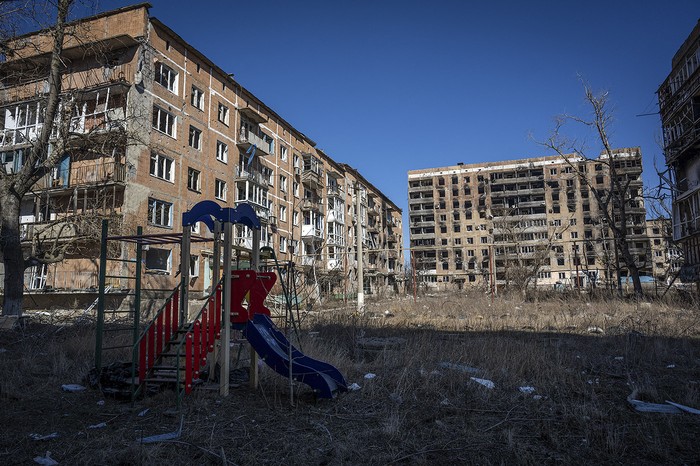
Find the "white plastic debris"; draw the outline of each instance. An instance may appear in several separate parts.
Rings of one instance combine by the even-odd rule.
[[[148,408],[145,409],[138,413],[138,417],[143,417],[148,413],[150,409]],[[217,401],[219,401],[218,399]]]
[[[105,405],[105,401],[103,400],[99,400],[98,402],[97,400],[97,405],[99,406],[103,406]]]
[[[361,386],[356,383],[353,383],[347,387],[349,391],[357,391],[361,389]]]
[[[86,387],[83,386],[78,384],[65,384],[63,385],[62,386],[62,390],[68,392],[80,392],[86,390]]]
[[[518,388],[520,392],[526,394],[531,394],[535,392],[535,388],[531,386],[522,386]]]
[[[494,382],[490,381],[490,380],[473,377],[470,377],[471,380],[476,382],[489,389],[493,389],[496,387],[495,386]]]
[[[50,451],[46,451],[45,456],[38,456],[33,459],[35,463],[46,466],[55,466],[59,464],[58,462],[53,459],[50,455],[51,453]]]
[[[543,399],[544,397],[541,395],[533,395],[532,399],[538,401]]]
[[[605,331],[601,328],[597,326],[591,326],[587,328],[587,332],[589,333],[598,334],[603,334],[604,332]]]
[[[666,366],[667,368],[671,369],[676,367],[675,364],[670,364]]]
[[[449,369],[456,370],[467,373],[471,373],[475,374],[481,372],[478,368],[471,367],[466,365],[447,362],[442,362],[438,365],[444,369]]]
[[[160,442],[165,441],[174,440],[180,437],[182,433],[182,430],[184,421],[184,417],[181,417],[181,420],[179,428],[177,431],[146,437],[140,440],[142,444],[147,444]]]
[[[107,427],[107,425],[104,421],[100,423],[88,426],[86,427],[89,429],[98,429]]]
[[[364,375],[364,379],[368,379],[368,380],[372,379],[376,377],[376,374],[372,373],[368,373]]]
[[[49,434],[43,435],[37,433],[33,433],[29,434],[30,438],[36,441],[45,440],[47,440],[59,437],[59,436],[58,432],[54,432]]]
[[[620,361],[624,360],[624,357],[622,356],[618,356],[614,358],[615,360]]]

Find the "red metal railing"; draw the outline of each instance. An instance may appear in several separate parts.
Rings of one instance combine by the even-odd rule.
[[[133,397],[143,385],[148,373],[160,358],[165,349],[169,344],[173,335],[178,327],[178,322],[180,289],[178,285],[157,312],[154,318],[148,325],[134,345],[133,349],[134,355],[133,361],[138,361],[138,387],[132,393]]]
[[[191,393],[194,383],[200,376],[200,369],[205,366],[208,354],[214,350],[216,340],[220,337],[222,300],[222,282],[218,283],[206,302],[185,331],[184,338],[177,347],[178,360],[181,360],[184,352],[184,387],[178,390],[178,404],[183,394]],[[177,379],[180,380],[182,364],[178,364]]]

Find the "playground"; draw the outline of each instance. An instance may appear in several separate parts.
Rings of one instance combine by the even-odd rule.
[[[411,297],[368,303],[366,315],[358,316],[351,310],[318,310],[299,322],[304,352],[341,370],[348,384],[361,387],[332,399],[317,399],[310,385],[295,382],[291,398],[287,379],[265,364],[260,367],[258,388],[252,390],[246,376],[251,357],[245,352],[233,368],[229,396],[220,396],[217,390],[195,390],[185,397],[181,410],[174,408],[174,391],[168,390],[131,402],[103,396],[98,390],[62,391],[63,384],[82,384],[93,363],[95,321],[76,324],[67,311],[64,317],[33,315],[25,331],[0,331],[0,387],[2,434],[0,438],[0,459],[3,464],[26,464],[47,453],[61,464],[249,464],[528,463],[693,463],[700,453],[696,439],[700,433],[699,416],[687,413],[666,414],[637,412],[627,401],[636,387],[638,399],[655,403],[674,402],[700,408],[700,384],[697,311],[672,302],[653,303],[653,307],[619,301],[589,301],[573,297],[545,302],[523,302],[517,298],[500,297],[493,305],[484,294]],[[368,351],[363,341],[392,338],[397,343],[378,351]],[[143,443],[144,439],[165,435],[160,442]],[[473,379],[493,382],[493,389]]]

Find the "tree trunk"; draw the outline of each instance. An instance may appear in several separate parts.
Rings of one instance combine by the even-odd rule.
[[[20,199],[11,193],[7,193],[3,189],[0,193],[0,249],[4,266],[5,275],[4,280],[4,290],[2,314],[22,316],[22,302],[24,282],[24,263],[21,245],[19,216],[20,212]]]

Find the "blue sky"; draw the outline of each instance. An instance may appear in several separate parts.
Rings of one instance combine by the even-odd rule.
[[[588,116],[579,74],[595,89],[608,91],[615,119],[610,138],[616,147],[642,146],[645,186],[658,183],[652,161],[662,164],[659,116],[637,116],[658,111],[655,92],[670,71],[672,57],[700,18],[700,3],[696,1],[531,1],[527,2],[413,1],[176,1],[152,0],[151,15],[160,19],[225,70],[337,160],[355,167],[405,211],[407,206],[407,170],[551,154],[530,138],[545,139],[553,126],[553,116],[564,113]],[[108,10],[131,2],[98,1],[97,11]],[[590,139],[591,148],[599,149],[596,140]],[[572,137],[581,134],[571,127]]]

